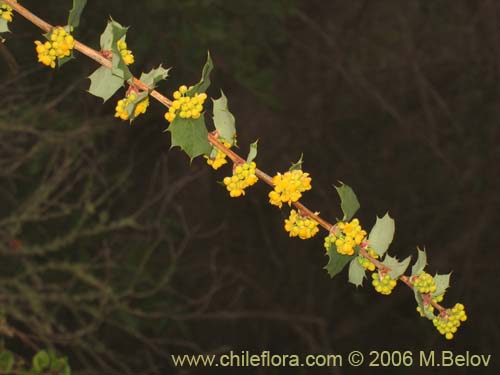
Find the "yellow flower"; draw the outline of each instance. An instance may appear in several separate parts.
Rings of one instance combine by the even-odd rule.
[[[233,176],[224,178],[223,182],[228,190],[231,197],[237,197],[245,195],[245,189],[250,186],[254,185],[258,180],[258,179],[255,173],[256,171],[256,164],[253,162],[249,163],[245,163],[237,166],[233,169]]]
[[[303,192],[311,189],[311,179],[308,174],[300,170],[292,170],[294,171],[289,171],[283,174],[279,173],[273,177],[273,182],[274,190],[269,193],[269,199],[270,203],[281,208],[284,202],[290,204],[296,202],[301,198]]]
[[[373,280],[372,284],[377,292],[382,293],[380,294],[388,295],[392,293],[392,291],[397,284],[397,280],[392,279],[388,274],[382,275],[381,276],[378,272],[374,272],[372,275]]]
[[[453,339],[454,335],[457,331],[461,324],[467,320],[467,316],[465,312],[464,305],[458,302],[452,309],[448,309],[441,313],[433,319],[433,323],[437,330],[449,340]]]
[[[129,119],[130,117],[128,112],[127,107],[137,99],[137,95],[134,93],[130,93],[124,98],[119,100],[115,108],[115,117],[125,121]],[[142,100],[135,106],[134,113],[134,117],[138,117],[140,115],[145,113],[149,105],[149,97]]]
[[[55,69],[56,63],[56,59],[62,59],[70,56],[74,47],[74,39],[72,35],[67,32],[63,27],[55,27],[47,38],[50,40],[43,43],[39,41],[35,41],[35,48],[38,55],[38,61],[47,66]]]
[[[8,22],[12,22],[13,20],[13,11],[12,7],[8,6],[8,5],[1,2],[0,3],[0,17]],[[14,0],[16,1],[18,0]]]
[[[117,47],[126,65],[130,65],[134,63],[135,59],[134,60],[134,56],[131,51],[127,49],[127,44],[124,40],[120,40],[118,41],[117,42]]]
[[[170,123],[174,121],[177,116],[184,119],[190,119],[188,118],[196,119],[200,118],[203,111],[203,105],[208,96],[205,93],[195,94],[192,96],[186,96],[188,89],[186,85],[181,85],[178,90],[173,93],[173,100],[168,112],[164,116],[166,120]]]
[[[223,153],[220,149],[216,148],[214,148],[216,151],[215,156],[211,157],[207,155],[204,156],[207,160],[207,164],[209,165],[215,170],[219,169],[219,168],[227,163],[226,157],[227,155]],[[230,143],[222,139],[220,139],[225,147],[229,148],[232,147]]]
[[[334,231],[327,237],[326,236],[324,247],[328,250],[331,244],[335,244],[337,253],[345,255],[354,255],[356,246],[361,245],[365,238],[367,233],[361,227],[358,219],[354,219],[350,222],[338,222],[335,227]],[[375,266],[374,265],[370,266],[371,262],[365,260],[369,263],[359,263],[365,264],[367,269],[374,270]],[[373,251],[372,253],[376,255]]]
[[[285,220],[284,228],[288,232],[290,237],[298,237],[301,239],[308,239],[314,237],[319,231],[317,222],[309,217],[302,216],[295,210],[291,210],[289,218]]]

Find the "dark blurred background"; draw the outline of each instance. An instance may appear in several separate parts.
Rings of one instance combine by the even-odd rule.
[[[367,229],[388,210],[396,222],[396,236],[390,252],[400,258],[416,254],[416,246],[427,248],[430,274],[454,272],[443,304],[465,303],[469,318],[451,343],[443,339],[430,322],[418,316],[413,294],[401,284],[388,298],[376,293],[368,282],[358,289],[347,283],[346,271],[332,280],[322,268],[326,263],[322,235],[308,241],[289,238],[282,228],[286,213],[267,204],[268,188],[262,184],[252,187],[244,199],[232,199],[218,183],[231,169],[213,172],[200,157],[191,164],[179,149],[171,149],[162,107],[152,102],[147,115],[128,125],[113,118],[115,97],[105,104],[85,92],[90,82],[84,78],[98,67],[82,55],[56,72],[37,64],[33,41],[41,38],[39,31],[16,14],[7,43],[0,46],[0,199],[1,303],[9,326],[20,334],[4,340],[6,346],[27,357],[39,347],[52,346],[69,357],[74,373],[109,374],[204,374],[208,369],[172,369],[171,353],[224,353],[230,350],[269,351],[276,353],[347,353],[352,350],[443,350],[493,355],[492,364],[480,373],[492,373],[499,360],[498,228],[500,141],[500,3],[494,0],[416,1],[192,0],[176,1],[146,0],[138,2],[89,0],[76,38],[96,48],[109,15],[130,28],[127,40],[137,59],[132,69],[137,75],[161,63],[173,67],[170,78],[159,89],[169,94],[182,83],[196,83],[208,49],[216,66],[209,95],[216,98],[223,88],[236,119],[241,153],[246,154],[249,143],[259,138],[258,166],[271,174],[285,170],[304,153],[304,169],[313,176],[313,188],[302,201],[331,221],[341,216],[334,184],[341,180],[354,188],[362,205],[358,216]],[[26,7],[53,24],[64,24],[71,1],[23,1]],[[365,373],[369,369],[289,369],[251,368],[236,372],[256,374]],[[453,368],[453,374],[469,373],[471,368]],[[401,373],[401,369],[388,369],[384,373]],[[439,368],[425,372],[449,373]]]

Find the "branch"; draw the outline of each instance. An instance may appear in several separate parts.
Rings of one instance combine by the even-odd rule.
[[[10,6],[22,16],[45,32],[48,32],[55,27],[43,20],[15,1],[9,0],[2,0],[2,2]],[[108,69],[112,69],[112,64],[110,60],[97,51],[80,42],[75,40],[75,49]],[[244,159],[233,151],[224,146],[218,139],[217,132],[208,133],[208,140],[211,145],[219,149],[231,159],[233,163],[237,164],[244,163]],[[329,232],[335,226],[317,215],[311,210],[298,201],[293,203],[293,206],[297,208],[303,216],[307,216],[316,222]],[[152,89],[147,85],[133,76],[133,84],[141,90],[149,90],[151,96],[166,107],[169,108],[172,103],[172,101],[157,91]],[[359,254],[373,263],[380,272],[386,273],[391,271],[391,269],[369,255],[363,248]],[[267,174],[260,169],[256,169],[256,176],[261,180],[270,186],[274,186],[272,177]],[[431,304],[441,312],[447,311],[444,307],[433,301],[429,294],[424,294],[423,297],[426,303]],[[403,275],[398,278],[413,291],[413,285],[408,276]]]

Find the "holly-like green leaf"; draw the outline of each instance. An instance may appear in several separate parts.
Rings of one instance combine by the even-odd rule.
[[[289,169],[289,171],[300,170],[302,170],[303,160],[303,154],[301,154],[299,160],[297,162],[293,163]]]
[[[153,69],[148,73],[142,73],[140,80],[152,89],[154,89],[160,81],[164,80],[168,77],[168,73],[170,69],[166,69],[161,66],[163,65],[161,65],[157,68]]]
[[[167,129],[171,134],[171,147],[178,146],[188,155],[191,160],[197,156],[211,153],[211,146],[208,141],[208,132],[206,128],[203,116],[197,119],[184,119],[177,116]]]
[[[211,59],[210,53],[208,53],[207,56],[207,60],[203,68],[201,78],[199,82],[188,90],[186,94],[188,96],[193,96],[193,94],[198,93],[202,93],[206,91],[210,85],[211,84],[210,75],[210,74],[213,69],[213,63]]]
[[[124,81],[120,78],[112,74],[111,70],[110,70],[103,66],[102,66],[93,73],[93,74],[88,77],[91,81],[90,88],[89,86],[88,92],[98,97],[102,98],[104,102],[114,95],[117,90],[123,87]]]
[[[421,274],[424,270],[427,264],[427,258],[425,250],[420,250],[422,249],[417,248],[418,256],[417,260],[415,263],[412,267],[411,276],[413,276]]]
[[[124,80],[131,79],[132,75],[124,61],[122,56],[118,49],[117,44],[118,40],[125,40],[128,29],[112,19],[109,20],[105,30],[101,35],[100,40],[101,50],[106,51],[111,51],[112,57],[112,74]]]
[[[0,352],[0,373],[5,374],[6,374],[10,373],[15,361],[13,354],[10,351],[4,350]]]
[[[327,271],[331,278],[332,278],[336,275],[342,271],[349,261],[353,259],[353,256],[344,255],[337,252],[335,244],[330,244],[327,254],[329,258],[328,264],[324,267]]]
[[[417,303],[421,310],[424,314],[427,319],[431,320],[435,318],[434,314],[427,309],[424,308],[423,298],[420,292],[415,288],[413,288],[415,299]]]
[[[34,356],[32,360],[33,368],[36,372],[41,372],[46,369],[49,368],[50,364],[50,359],[49,355],[46,350],[41,350]]]
[[[124,27],[114,20],[109,20],[105,30],[101,35],[100,40],[101,51],[111,51],[113,66],[111,70],[101,67],[94,72],[90,77],[91,83],[90,87],[88,91],[92,94],[101,98],[105,101],[109,99],[118,89],[124,85],[124,81],[128,79],[132,76],[122,57],[117,48],[117,41],[125,38],[128,28]]]
[[[101,34],[100,39],[100,44],[101,50],[105,51],[109,51],[112,49],[113,39],[114,41],[113,28],[113,22],[117,22],[112,20],[109,20],[103,33]],[[122,37],[126,34],[127,28],[125,28],[124,27],[125,31],[122,36]],[[119,37],[118,40],[120,39]]]
[[[379,218],[377,216],[376,222],[374,226],[370,232],[368,239],[371,247],[379,256],[383,256],[383,255],[387,250],[393,239],[395,231],[395,221],[386,213],[385,217]]]
[[[397,279],[402,275],[403,275],[408,267],[411,260],[411,256],[408,257],[404,260],[400,262],[397,259],[386,254],[386,255],[383,262],[381,263],[386,266],[392,270],[388,272],[388,275],[393,279]]]
[[[212,99],[213,103],[213,119],[215,127],[220,137],[234,145],[236,131],[235,124],[235,118],[228,108],[228,102],[226,96],[221,89],[221,97],[218,99]]]
[[[451,273],[442,275],[438,274],[437,273],[434,277],[434,281],[436,285],[436,290],[432,295],[433,297],[438,296],[444,293],[449,286]]]
[[[73,7],[70,12],[69,14],[68,21],[68,25],[74,29],[76,29],[79,25],[81,15],[86,5],[87,1],[88,0],[73,0]]]
[[[8,23],[6,19],[0,18],[0,33],[3,33],[10,32],[8,25]]]
[[[356,256],[350,263],[348,277],[349,275],[349,282],[355,285],[356,287],[361,286],[366,275],[366,271],[364,267],[363,268],[359,262],[358,261]]]
[[[360,207],[360,205],[356,195],[350,187],[341,182],[341,186],[335,186],[335,190],[336,189],[341,201],[341,208],[344,214],[343,221],[347,221],[351,219],[355,214]]]
[[[136,96],[135,100],[131,101],[127,106],[126,109],[129,116],[129,119],[130,123],[136,118],[135,114],[135,110],[138,104],[146,98],[150,94],[146,91],[144,91],[139,93],[135,94]]]
[[[257,154],[258,140],[257,140],[250,145],[250,150],[246,160],[248,164],[249,163],[251,162],[256,158]]]

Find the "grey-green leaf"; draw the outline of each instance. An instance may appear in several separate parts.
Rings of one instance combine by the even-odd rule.
[[[379,256],[383,256],[392,242],[394,236],[395,230],[395,221],[386,213],[385,217],[379,218],[377,216],[376,222],[370,233],[368,238],[370,246]]]
[[[88,0],[73,0],[73,7],[70,12],[69,14],[68,21],[68,25],[75,29],[79,26],[80,20],[81,15],[86,5],[87,1]]]
[[[187,91],[186,95],[191,96],[195,93],[202,93],[206,91],[210,85],[211,84],[210,75],[210,74],[213,69],[213,63],[209,51],[207,55],[207,60],[203,68],[201,78],[199,82]]]
[[[196,119],[184,119],[177,116],[167,129],[171,134],[171,147],[178,146],[188,155],[191,160],[197,156],[211,153],[211,146],[208,140],[208,134],[203,117]]]
[[[392,257],[387,254],[384,259],[385,260],[381,263],[386,266],[392,270],[388,272],[388,275],[393,279],[397,279],[402,275],[403,275],[408,267],[411,260],[411,256],[408,257],[404,260],[400,262],[396,258]]]
[[[112,50],[112,73],[117,76],[125,80],[131,79],[132,75],[128,67],[124,61],[122,56],[117,46],[117,42],[123,38],[124,39],[128,30],[128,27],[124,27],[120,24],[114,20],[110,20],[107,27],[105,31],[101,36],[101,48],[104,50]],[[110,32],[108,28],[110,28]]]
[[[360,205],[356,195],[352,189],[352,188],[345,184],[341,182],[341,186],[335,186],[335,190],[336,189],[341,201],[341,208],[344,214],[343,219],[344,221],[349,220],[352,218],[360,207]]]
[[[413,276],[421,274],[424,270],[427,264],[427,258],[425,250],[420,250],[422,249],[417,248],[418,256],[417,260],[415,263],[412,267],[411,275]]]
[[[250,150],[246,160],[248,164],[249,163],[252,162],[256,157],[257,156],[258,140],[257,140],[250,145]]]
[[[6,19],[0,18],[0,33],[10,32],[8,25],[8,23]]]
[[[166,69],[161,66],[163,65],[161,65],[157,68],[153,69],[148,73],[142,73],[140,80],[152,89],[154,89],[160,81],[164,80],[168,77],[168,73],[170,69]]]
[[[302,170],[303,160],[303,154],[301,154],[299,160],[297,162],[293,163],[291,167],[290,166],[289,171],[300,170]]]
[[[228,102],[226,96],[221,89],[221,98],[213,100],[213,119],[215,127],[220,137],[227,141],[232,145],[234,144],[235,136],[236,132],[235,123],[235,118],[228,108]]]
[[[326,266],[324,267],[327,271],[331,278],[332,278],[336,275],[342,271],[349,261],[354,257],[340,254],[336,251],[336,246],[333,244],[331,244],[327,252],[329,260]]]
[[[438,296],[444,293],[449,286],[451,273],[447,274],[443,274],[445,275],[435,274],[434,279],[436,286],[436,290],[432,295],[433,297]]]
[[[357,260],[356,256],[350,263],[348,275],[349,277],[349,282],[353,284],[357,287],[362,286],[364,278],[365,278],[366,271]]]
[[[102,66],[89,76],[91,83],[88,92],[98,97],[102,98],[104,102],[114,95],[117,90],[123,87],[124,83],[123,79],[112,74],[111,70],[103,66]]]

